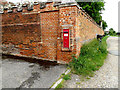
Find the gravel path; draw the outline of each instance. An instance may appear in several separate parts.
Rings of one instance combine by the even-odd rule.
[[[71,80],[66,81],[64,84],[64,88],[118,88],[118,57],[120,54],[118,52],[118,37],[110,37],[107,39],[108,49],[109,53],[107,59],[106,58],[104,65],[99,69],[100,70],[95,72],[95,76],[90,78],[91,79],[85,79],[84,81],[80,78],[82,77],[74,74],[71,75]]]

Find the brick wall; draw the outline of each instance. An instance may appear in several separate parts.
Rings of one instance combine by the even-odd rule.
[[[58,40],[58,44],[57,48],[58,46],[57,55],[57,60],[62,61],[69,62],[70,61],[72,57],[70,57],[76,53],[76,47],[75,49],[76,45],[74,44],[75,42],[75,30],[74,26],[75,28],[76,18],[75,18],[77,15],[76,10],[77,10],[76,6],[71,6],[69,7],[61,7],[59,11],[59,15],[60,21],[59,19],[60,23],[60,29],[58,33],[59,34],[58,38],[59,37],[62,39]],[[66,50],[67,49],[64,49],[62,45],[63,45],[63,36],[62,32],[63,34],[63,29],[67,29],[66,28],[70,30],[70,48]]]
[[[76,56],[79,56],[80,52],[80,49],[83,43],[92,39],[96,38],[96,34],[98,34],[103,35],[104,33],[104,31],[94,22],[96,21],[93,21],[91,17],[86,14],[85,13],[85,12],[77,8],[76,24],[75,29],[76,27],[76,35],[75,33],[76,37],[75,35],[76,39]]]
[[[57,55],[57,37],[58,23],[58,11],[55,11],[51,12],[47,12],[41,13],[40,17],[41,15],[41,30],[42,44],[41,43],[43,52],[46,52],[42,54],[45,55],[45,58],[48,59],[56,60],[57,58],[56,59]],[[41,55],[40,56],[41,58]]]
[[[40,15],[38,14],[32,14],[28,15],[30,14],[14,13],[9,13],[11,14],[6,14],[2,15],[2,37],[3,51],[7,51],[7,53],[11,53],[24,55],[31,56],[35,54],[36,54],[34,50],[36,47],[41,41],[40,36],[41,36],[40,21]]]
[[[13,13],[7,13],[6,10],[2,16],[2,41],[3,53],[11,54],[20,56],[36,58],[47,60],[57,61],[61,63],[67,62],[71,61],[72,57],[73,54],[77,57],[80,53],[80,49],[82,45],[83,41],[95,38],[96,37],[96,33],[99,34],[103,34],[103,32],[94,22],[85,12],[80,9],[75,5],[64,5],[54,6],[53,7],[54,3],[46,3],[46,7],[42,9],[40,9],[40,4],[34,6],[32,11],[27,11],[27,7],[23,7],[23,11],[21,12],[14,11]],[[69,48],[63,48],[63,29],[69,29],[70,33]]]

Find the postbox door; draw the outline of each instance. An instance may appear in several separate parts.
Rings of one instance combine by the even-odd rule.
[[[69,48],[69,29],[63,29],[63,47],[65,48]]]

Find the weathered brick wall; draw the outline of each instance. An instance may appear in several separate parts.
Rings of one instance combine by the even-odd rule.
[[[39,16],[38,14],[25,14],[18,12],[20,13],[11,13],[3,14],[2,21],[2,25],[15,24],[23,24],[28,23],[26,24],[31,23],[37,22],[40,23],[40,19],[39,18],[38,20]]]
[[[40,15],[38,14],[32,14],[28,15],[30,14],[15,13],[12,13],[8,14],[4,14],[2,17],[2,37],[3,51],[7,51],[7,53],[14,53],[24,55],[31,56],[35,54],[36,54],[34,50],[36,47],[41,41],[40,36],[41,36],[40,27]]]
[[[77,15],[76,10],[77,10],[76,6],[72,6],[68,7],[61,7],[59,10],[59,15],[60,21],[59,19],[60,24],[60,28],[58,33],[58,37],[62,38],[57,40],[58,41],[57,44],[58,44],[57,49],[58,47],[57,52],[57,60],[62,61],[69,62],[71,60],[72,56],[72,55],[76,53],[76,47],[75,49],[76,45],[74,44],[75,42],[75,38],[74,40],[75,34],[75,30],[74,25],[75,27],[76,20],[75,16]],[[61,30],[65,29],[68,28],[70,31],[70,49],[68,50],[61,49],[64,47],[62,47],[63,43],[63,38],[62,40],[63,36],[62,33],[64,32]]]
[[[23,7],[23,11],[19,12],[15,11],[16,9],[15,7],[13,11],[13,13],[6,13],[6,10],[2,16],[2,36],[3,52],[20,56],[24,56],[37,58],[46,60],[50,60],[62,62],[68,62],[72,59],[72,55],[78,56],[80,54],[80,50],[83,41],[95,38],[96,34],[103,34],[103,32],[99,27],[94,24],[92,20],[90,22],[90,18],[83,16],[87,15],[75,5],[64,6],[64,5],[59,6],[54,6],[53,7],[54,3],[46,3],[46,7],[42,9],[40,9],[40,5],[34,5],[34,6],[32,11],[27,11],[27,7]],[[63,48],[63,29],[69,29],[70,31],[70,47],[67,49]],[[83,13],[79,13],[79,11],[81,12]]]
[[[96,34],[98,34],[103,35],[104,33],[102,29],[94,22],[96,21],[93,21],[91,17],[87,16],[87,14],[85,14],[85,12],[79,9],[77,9],[76,24],[76,35],[75,33],[76,37],[75,35],[76,39],[76,47],[77,45],[76,49],[77,47],[76,52],[76,56],[79,56],[80,52],[80,49],[83,43],[90,40],[94,38],[96,38]]]
[[[45,52],[42,54],[45,55],[46,60],[47,59],[56,60],[57,58],[56,59],[57,55],[57,37],[58,23],[58,11],[54,11],[52,12],[47,12],[41,13],[40,17],[41,15],[41,34],[42,40],[41,38],[42,42],[42,45],[41,43],[42,47],[41,46],[42,50],[42,51],[40,49],[40,52]],[[41,58],[41,53],[40,56]]]
[[[42,9],[40,9],[40,4],[36,5],[33,6],[34,10],[30,11],[27,10],[27,7],[23,7],[23,11],[21,12],[14,11],[16,10],[15,8],[13,13],[7,13],[5,10],[5,13],[1,15],[3,16],[2,21],[2,40],[3,52],[6,53],[21,56],[26,56],[38,58],[48,60],[56,60],[57,58],[57,32],[59,24],[58,23],[58,11],[56,7],[53,7],[53,3],[47,3],[46,6],[46,8]],[[56,11],[53,11],[54,10]]]

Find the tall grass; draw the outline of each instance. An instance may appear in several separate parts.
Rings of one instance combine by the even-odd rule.
[[[87,76],[93,76],[94,72],[94,71],[99,70],[100,67],[104,64],[104,60],[106,59],[108,51],[107,53],[107,47],[106,40],[108,36],[104,37],[102,40],[102,42],[100,42],[96,39],[93,40],[88,43],[87,43],[82,46],[80,56],[77,58],[73,57],[72,63],[71,61],[69,64],[73,72],[80,75]]]

